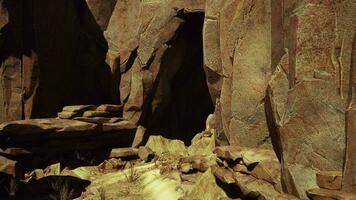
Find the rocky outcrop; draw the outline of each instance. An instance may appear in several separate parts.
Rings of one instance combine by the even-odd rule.
[[[355,35],[352,48],[351,66],[350,73],[351,73],[349,85],[349,103],[348,107],[346,111],[346,147],[344,165],[343,183],[342,190],[349,192],[354,192],[356,189],[356,163],[355,159],[356,141],[356,31]]]
[[[105,34],[109,44],[109,51],[107,57],[107,61],[111,67],[116,79],[121,102],[124,106],[124,117],[136,123],[144,124],[150,132],[162,134],[170,138],[185,131],[184,141],[189,142],[196,132],[203,130],[204,120],[213,110],[213,104],[210,99],[203,69],[203,55],[201,34],[204,17],[202,12],[205,6],[204,1],[197,1],[183,0],[162,2],[156,1],[118,1]],[[191,97],[188,101],[187,95]]]
[[[10,152],[9,155],[28,154],[28,151],[34,154],[39,154],[43,155],[64,153],[71,152],[78,150],[91,150],[103,148],[130,146],[134,143],[137,144],[141,142],[143,137],[141,132],[139,136],[135,136],[136,130],[136,125],[122,119],[112,122],[111,120],[102,122],[98,121],[92,122],[86,122],[89,120],[57,119],[31,119],[29,120],[15,121],[1,124],[0,129],[0,135],[1,141],[0,148],[4,149],[19,148],[26,150],[28,150],[23,153]],[[73,107],[65,107],[65,109],[85,108],[89,107],[71,106]],[[85,137],[85,142],[80,142],[84,139]]]
[[[283,25],[286,31],[284,40],[285,52],[275,69],[273,76],[268,87],[266,101],[266,110],[269,123],[270,132],[276,152],[282,164],[282,182],[284,190],[306,200],[305,190],[316,186],[314,174],[319,170],[337,170],[341,171],[342,167],[345,141],[345,122],[344,118],[346,105],[345,94],[351,92],[350,86],[345,88],[344,82],[349,82],[349,77],[342,75],[350,71],[350,62],[340,62],[351,56],[351,49],[347,43],[342,43],[341,50],[339,49],[340,41],[349,41],[352,31],[345,30],[345,26],[355,26],[354,22],[350,21],[352,13],[346,14],[345,1],[341,3],[331,2],[319,2],[310,1],[294,4],[290,3],[285,4]],[[350,7],[354,7],[353,3],[348,2]]]
[[[271,148],[271,146],[264,113],[263,100],[265,95],[264,92],[267,86],[271,72],[271,41],[270,30],[271,24],[270,1],[208,1],[206,3],[206,15],[204,32],[205,56],[205,66],[211,93],[214,101],[219,100],[221,108],[215,112],[220,112],[222,128],[228,139],[231,144],[239,144],[243,146]]]

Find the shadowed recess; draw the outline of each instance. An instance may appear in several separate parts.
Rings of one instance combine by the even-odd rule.
[[[146,117],[148,129],[149,133],[162,135],[169,138],[175,138],[183,140],[187,145],[194,136],[194,135],[204,130],[207,116],[214,112],[214,106],[209,93],[203,65],[203,48],[202,31],[204,20],[204,13],[183,13],[179,12],[178,16],[184,20],[184,22],[177,31],[175,36],[167,44],[171,46],[165,53],[163,57],[158,79],[156,84],[156,90],[162,90],[162,96],[161,101],[156,111]]]

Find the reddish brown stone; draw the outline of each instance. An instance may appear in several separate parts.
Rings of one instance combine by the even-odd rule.
[[[340,171],[322,171],[318,173],[317,172],[316,178],[318,186],[321,188],[335,190],[341,190],[342,174],[342,172]]]

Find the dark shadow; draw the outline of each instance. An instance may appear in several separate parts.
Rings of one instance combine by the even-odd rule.
[[[165,137],[175,139],[180,139],[189,144],[194,135],[204,130],[207,116],[214,112],[214,105],[211,99],[206,81],[203,63],[203,46],[202,31],[204,20],[204,13],[180,13],[177,15],[185,21],[177,31],[175,36],[168,43],[171,47],[166,51],[162,59],[159,75],[154,85],[151,97],[153,100],[155,95],[160,94],[160,102],[155,112],[150,114],[151,105],[145,105],[144,114],[144,124],[148,129],[148,134],[159,134]]]
[[[81,104],[93,104],[114,103],[114,95],[113,78],[110,68],[105,62],[108,46],[102,31],[88,7],[85,0],[64,0],[58,1],[36,0],[5,0],[3,5],[7,8],[9,15],[9,23],[1,29],[0,44],[0,62],[10,56],[14,56],[20,58],[24,55],[31,55],[32,50],[38,55],[39,73],[39,84],[35,98],[33,109],[32,118],[40,118],[56,116],[57,112],[65,105]]]
[[[105,62],[108,46],[100,27],[96,22],[85,1],[86,0],[64,0],[53,2],[42,0],[34,0],[33,13],[34,25],[40,72],[40,82],[33,110],[33,117],[53,117],[64,105],[85,104],[93,104],[112,103],[114,98],[113,87],[113,79],[111,71],[109,67]]]
[[[75,177],[69,176],[49,176],[36,180],[31,180],[27,183],[21,182],[15,180],[10,176],[6,174],[0,173],[0,181],[1,185],[0,190],[0,199],[25,200],[29,199],[34,200],[62,199],[71,199],[78,198],[88,185],[90,185],[90,181],[80,179]]]

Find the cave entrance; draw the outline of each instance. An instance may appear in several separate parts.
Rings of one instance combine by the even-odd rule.
[[[161,91],[163,98],[162,102],[156,112],[149,116],[148,132],[151,134],[158,134],[171,139],[178,139],[182,140],[188,145],[194,136],[205,129],[205,122],[208,115],[214,112],[214,106],[208,88],[204,70],[203,57],[203,33],[204,13],[179,13],[178,17],[182,18],[184,22],[177,31],[175,35],[168,44],[170,47],[165,53],[162,59],[160,71],[160,75]]]

